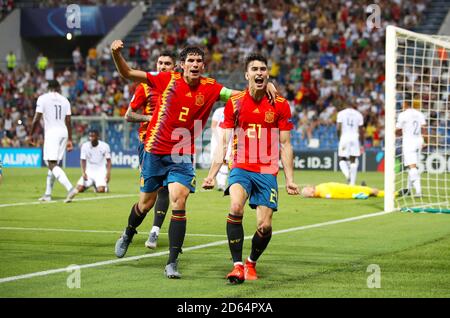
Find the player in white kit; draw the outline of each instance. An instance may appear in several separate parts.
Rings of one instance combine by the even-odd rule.
[[[221,135],[221,129],[219,125],[224,119],[224,111],[225,107],[219,107],[213,112],[211,127],[212,131],[210,148],[211,160],[212,162],[215,151],[218,145],[218,139]],[[224,191],[226,188],[227,179],[228,171],[228,164],[224,163],[220,169],[217,175],[216,180],[217,186],[219,191]],[[229,143],[227,153],[225,158],[230,158],[231,151],[231,147]]]
[[[98,139],[98,131],[94,130],[89,130],[89,141],[85,142],[81,147],[80,160],[82,175],[77,184],[77,192],[83,192],[90,187],[94,185],[96,192],[103,193],[109,191],[107,186],[111,176],[111,155],[110,146],[106,143]]]
[[[55,80],[50,80],[48,86],[49,92],[40,96],[37,101],[36,113],[33,119],[29,135],[30,142],[33,146],[33,134],[42,117],[44,120],[44,137],[43,158],[49,169],[47,177],[46,190],[44,196],[39,199],[41,201],[51,201],[51,196],[55,179],[59,181],[64,186],[68,193],[65,202],[71,202],[70,197],[76,190],[71,183],[62,169],[58,164],[63,158],[66,149],[70,152],[73,148],[72,140],[71,117],[71,110],[69,101],[59,93],[59,83]]]
[[[362,114],[354,108],[355,105],[352,101],[352,106],[340,111],[337,116],[337,120],[338,126],[337,131],[340,136],[338,151],[339,162],[339,166],[347,181],[351,185],[355,185],[356,181],[357,173],[359,162],[358,158],[364,150],[363,144],[364,140],[364,120]]]
[[[408,167],[408,181],[407,190],[404,195],[410,194],[413,186],[415,190],[415,197],[422,197],[420,174],[417,165],[420,160],[421,150],[425,143],[423,136],[427,135],[425,126],[426,124],[425,115],[419,111],[411,107],[410,102],[406,101],[404,103],[404,110],[398,116],[396,126],[397,134],[402,136],[402,143],[403,163],[405,167]]]

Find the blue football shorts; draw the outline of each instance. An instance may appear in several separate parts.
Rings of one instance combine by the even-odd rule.
[[[249,198],[249,205],[252,209],[256,209],[257,206],[265,206],[271,208],[274,212],[277,211],[278,197],[278,188],[276,175],[268,174],[263,174],[246,170],[239,168],[233,168],[231,171],[229,176],[228,187],[225,192],[225,196],[229,194],[229,187],[236,183],[241,185],[246,191]]]
[[[156,191],[163,186],[168,186],[169,183],[177,182],[189,188],[190,192],[194,194],[196,184],[195,173],[193,165],[193,156],[189,155],[184,155],[180,156],[174,155],[158,155],[143,151],[143,155],[141,167],[140,184],[140,192],[150,193]]]

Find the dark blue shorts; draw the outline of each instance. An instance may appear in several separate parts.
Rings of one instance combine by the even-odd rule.
[[[229,187],[233,184],[238,183],[245,189],[249,197],[249,205],[252,209],[256,209],[257,206],[265,206],[271,208],[274,212],[277,211],[278,195],[278,188],[276,176],[269,174],[264,174],[253,172],[238,168],[233,168],[230,173],[228,183],[229,185],[225,192],[225,196],[229,194]]]
[[[162,186],[168,186],[169,183],[177,182],[189,188],[190,192],[195,192],[196,180],[191,155],[177,156],[173,155],[158,155],[143,151],[143,156],[141,168],[140,185],[140,191],[147,193],[153,192],[157,190]]]
[[[142,167],[142,162],[145,150],[144,149],[144,143],[140,142],[139,143],[138,150],[139,162],[139,166]]]

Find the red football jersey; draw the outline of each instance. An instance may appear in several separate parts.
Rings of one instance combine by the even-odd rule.
[[[233,145],[233,157],[232,168],[240,168],[249,171],[277,175],[279,168],[279,135],[280,131],[284,130],[288,131],[294,128],[291,119],[291,111],[288,103],[283,97],[277,97],[273,106],[266,96],[259,102],[255,101],[247,90],[233,97],[227,102],[224,112],[224,120],[219,126],[223,128],[234,128]]]
[[[130,105],[133,111],[137,111],[142,108],[142,115],[152,115],[159,101],[160,95],[156,90],[152,90],[148,85],[144,83],[140,83],[136,88],[135,92],[131,100]],[[141,122],[138,131],[140,141],[144,142],[148,124],[150,122]]]
[[[199,85],[195,87],[190,87],[185,81],[181,73],[175,72],[163,72],[156,75],[147,72],[147,80],[150,87],[161,94],[160,101],[156,106],[152,119],[148,125],[145,142],[145,150],[155,154],[195,154],[195,148],[194,139],[202,132],[211,111],[213,104],[219,100],[221,91],[223,86],[217,83],[214,79],[201,77]]]

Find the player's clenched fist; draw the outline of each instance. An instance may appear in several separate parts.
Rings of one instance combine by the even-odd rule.
[[[123,49],[124,45],[122,41],[120,40],[114,40],[111,45],[111,52],[113,53],[120,52],[121,49]]]
[[[294,183],[291,182],[286,185],[286,190],[289,195],[298,195],[300,193],[300,189],[298,185]]]
[[[202,185],[202,188],[207,190],[209,189],[213,189],[215,185],[215,183],[214,178],[208,177],[206,177],[206,179],[205,177]]]

